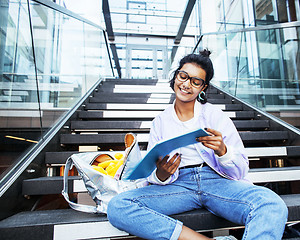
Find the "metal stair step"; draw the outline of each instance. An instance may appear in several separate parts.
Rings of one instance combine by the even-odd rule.
[[[90,214],[77,211],[70,209],[61,209],[57,210],[35,211],[22,212],[12,216],[0,222],[1,237],[4,239],[13,239],[17,240],[22,239],[26,236],[32,240],[43,239],[47,240],[58,239],[66,239],[67,237],[71,239],[110,239],[112,236],[117,238],[128,237],[128,233],[119,230],[113,227],[109,222],[105,214]],[[198,231],[205,230],[221,229],[228,228],[237,227],[237,225],[214,215],[205,209],[198,209],[193,211],[185,212],[180,214],[172,215],[172,217],[184,223],[184,225]],[[281,195],[288,208],[288,222],[299,221],[299,210],[300,194],[290,194],[288,195]]]
[[[300,166],[294,166],[292,167],[288,167],[268,168],[260,168],[250,169],[248,175],[250,180],[254,183],[264,183],[277,182],[298,181],[300,180]]]
[[[85,107],[86,110],[163,110],[172,105],[172,104],[155,103],[151,104],[152,103],[142,104],[124,104],[108,103],[104,104],[94,103],[87,103]],[[225,111],[238,111],[243,110],[243,108],[242,104],[215,104],[216,106]]]
[[[63,188],[63,177],[61,176],[54,176],[52,177],[42,177],[24,180],[23,182],[22,189],[22,194],[25,195],[41,195],[56,194],[60,194]],[[68,189],[69,193],[76,192],[76,186],[74,190],[74,184],[77,185],[76,181],[78,181],[82,182],[81,177],[79,176],[68,176]]]
[[[98,91],[93,94],[90,99],[95,98],[105,97],[110,98],[170,98],[175,99],[175,95],[173,91],[173,93],[163,93],[159,94],[151,93],[114,93],[102,91]],[[224,99],[225,97],[225,95],[224,94],[214,93],[207,93],[208,98],[211,99]]]
[[[151,104],[150,103],[144,104],[133,104],[125,103],[127,104],[105,103],[106,104],[98,103],[87,103],[85,107],[85,110],[163,110],[172,104],[155,103]]]
[[[173,90],[167,85],[169,84],[165,84],[163,85],[156,85],[158,86],[150,85],[117,85],[106,87],[108,86],[100,86],[102,87],[98,89],[98,92],[102,92],[121,93],[159,93],[172,94],[173,92]]]
[[[101,88],[98,88],[100,89],[95,92],[94,92],[92,96],[96,98],[99,97],[103,96],[108,97],[114,96],[115,97],[131,97],[138,98],[143,97],[141,98],[148,97],[146,98],[154,97],[158,98],[172,95],[171,96],[175,97],[175,93],[174,92],[170,93],[155,94],[151,93],[126,93],[128,92],[120,93],[113,93],[109,92],[101,91]],[[208,90],[206,94],[210,97],[225,98],[225,94],[216,92],[217,91],[212,91]]]
[[[270,121],[268,120],[233,120],[233,122],[235,126],[239,131],[241,129],[246,130],[265,129],[266,129],[270,127]]]
[[[109,84],[113,84],[138,85],[150,84],[165,83],[169,83],[170,80],[168,79],[125,79],[121,78],[123,79],[106,79],[101,83]],[[215,92],[219,91],[211,85],[208,87],[208,91]]]
[[[119,85],[137,85],[135,86],[144,85],[152,85],[157,86],[162,85],[170,87],[169,86],[169,80],[167,79],[158,79],[160,80],[154,79],[145,79],[147,80],[139,79],[129,79],[125,80],[121,79],[115,79],[113,80],[107,80],[103,81],[100,87],[107,87]],[[210,86],[209,86],[207,90],[208,93],[217,93],[218,91],[217,89]]]
[[[124,79],[125,78],[120,79],[116,78],[117,79],[106,79],[102,82],[105,83],[110,83],[115,84],[113,83],[130,84],[142,84],[151,82],[158,83],[156,82],[163,83],[168,83],[169,81],[169,79],[162,79],[164,78],[158,79],[153,78],[143,79],[132,79],[134,78]]]
[[[295,167],[268,168],[260,168],[250,169],[248,174],[248,178],[255,184],[262,183],[296,181],[300,181],[300,165]],[[22,190],[24,195],[37,195],[56,194],[60,194],[62,190],[63,186],[63,176],[57,176],[55,177],[43,177],[31,179],[24,180]],[[69,176],[68,184],[69,188],[69,193],[87,192],[83,182],[79,176]]]
[[[280,147],[250,147],[245,149],[247,154],[249,158],[271,157],[299,157],[300,155],[300,146],[282,146]],[[73,154],[80,153],[77,151],[66,151],[62,152],[46,152],[45,157],[45,163],[49,165],[56,164],[60,165],[65,164],[66,161],[68,157],[69,157]],[[101,153],[108,153],[113,154],[117,152],[121,152],[124,153],[124,151],[116,151],[112,152],[106,151],[99,151],[99,155]],[[146,150],[140,152],[142,152],[142,154],[146,154]]]
[[[105,214],[90,214],[77,211],[70,209],[60,209],[58,210],[34,211],[26,212],[22,212],[12,216],[0,222],[1,237],[4,239],[13,239],[17,240],[22,239],[26,236],[32,240],[43,239],[47,240],[58,239],[88,239],[110,239],[112,236],[117,238],[128,237],[128,233],[119,230],[113,227],[109,222]],[[221,229],[228,228],[237,227],[237,225],[214,215],[205,209],[199,209],[170,216],[182,222],[186,226],[198,231],[205,230]],[[288,222],[299,221],[299,210],[300,194],[280,195],[286,204],[289,212],[288,217]]]
[[[127,80],[116,79],[113,81],[103,81],[101,86],[107,86],[124,85],[155,85],[160,83],[164,83],[166,84],[169,82],[166,80],[148,79],[146,80],[135,79]]]
[[[90,98],[89,102],[92,103],[136,103],[147,103],[150,101],[149,98],[145,98],[125,97],[118,97],[114,98],[113,96],[109,97],[103,96],[98,96],[100,97],[96,97]],[[164,98],[160,102],[167,103],[171,103],[175,100],[173,99]]]
[[[114,97],[117,98],[160,98],[158,99],[164,98],[168,98],[172,97],[175,98],[175,94],[174,93],[170,94],[160,94],[142,93],[115,93],[99,92],[94,92],[93,96],[90,99],[90,101],[95,98],[103,97],[110,98]]]
[[[99,110],[96,110],[92,111],[80,111],[78,115],[79,115],[79,118],[84,119],[97,119],[110,118],[115,119],[119,118],[123,119],[130,118],[141,119],[139,118],[146,119],[152,119],[162,112],[160,111],[116,111],[110,110],[112,111],[106,110],[107,111]],[[225,112],[225,114],[229,117],[233,119],[251,119],[255,117],[255,115],[254,111],[237,111],[235,112]]]
[[[79,145],[84,144],[82,145],[91,144],[95,144],[93,145],[102,144],[124,144],[124,140],[125,134],[112,133],[114,134],[108,133],[110,134],[61,134],[60,136],[60,140],[61,144],[72,144]],[[140,133],[141,134],[137,134],[137,138],[140,144],[144,144],[148,142],[148,135],[150,134],[146,134]]]
[[[269,141],[284,140],[288,139],[288,132],[286,131],[261,131],[259,132],[239,132],[240,135],[243,141],[253,141],[260,142]]]
[[[151,98],[131,97],[116,97],[116,98],[112,95],[109,97],[103,96],[95,97],[91,97],[89,100],[90,103],[136,103],[134,104],[141,103],[173,103],[175,97],[167,97],[167,93],[165,98]],[[212,99],[208,98],[208,102],[214,104],[228,104],[232,103],[232,99],[221,99],[215,98],[217,99]]]
[[[91,130],[94,131],[114,131],[112,130],[119,131],[137,131],[141,130],[142,131],[149,130],[151,126],[151,121],[122,121],[116,120],[118,121],[71,121],[71,129],[78,132]],[[262,129],[266,129],[270,126],[269,120],[232,120],[237,129],[249,130]]]
[[[124,78],[120,79],[116,78],[107,78],[103,80],[106,82],[111,82],[120,81],[125,82],[129,81],[129,82],[133,80],[137,80],[138,79],[128,78]],[[168,79],[159,78],[161,79],[153,78],[139,78],[138,81],[146,81],[144,82],[151,81],[168,81]]]
[[[145,130],[149,131],[149,130],[151,126],[151,121],[72,121],[71,124],[71,129],[76,131],[85,130],[93,130],[108,131],[116,129],[117,130],[126,131],[141,130]]]
[[[168,93],[172,94],[175,92],[170,88],[169,83],[159,83],[156,85],[149,85],[151,84],[146,85],[138,84],[139,85],[119,84],[115,84],[106,85],[105,83],[100,87],[98,89],[98,93],[104,92],[119,93]],[[217,93],[213,91],[209,91],[209,93],[213,94]]]
[[[46,152],[45,155],[45,164],[50,165],[58,165],[65,164],[67,159],[73,154],[75,154],[80,153],[77,151],[65,151],[61,152]]]
[[[95,119],[114,118],[119,118],[123,119],[128,118],[133,118],[140,119],[138,118],[148,119],[152,119],[156,116],[162,112],[160,111],[103,111],[99,110],[101,111],[83,111],[79,112],[79,118],[86,119]]]
[[[125,133],[113,133],[105,134],[107,133],[96,134],[83,133],[81,134],[61,134],[60,137],[61,144],[73,144],[77,145],[84,144],[120,144],[124,142]],[[288,132],[284,131],[260,131],[258,132],[239,132],[240,136],[243,141],[248,141],[256,142],[267,141],[284,140],[288,138]],[[148,141],[149,133],[139,133],[135,135],[137,135],[137,139],[139,143],[147,144]]]

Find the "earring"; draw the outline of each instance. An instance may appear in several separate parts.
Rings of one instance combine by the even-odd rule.
[[[205,96],[206,95],[204,91],[201,91],[199,94],[199,98],[200,100],[204,100]]]

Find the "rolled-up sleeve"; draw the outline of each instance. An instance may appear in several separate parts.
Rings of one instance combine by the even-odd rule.
[[[249,166],[248,158],[245,152],[245,149],[243,143],[237,130],[231,119],[228,117],[220,110],[217,120],[214,121],[216,126],[216,130],[220,131],[222,134],[223,140],[227,148],[227,153],[221,157],[215,156],[216,159],[219,163],[220,168],[221,172],[231,179],[238,180],[245,178],[248,174]]]

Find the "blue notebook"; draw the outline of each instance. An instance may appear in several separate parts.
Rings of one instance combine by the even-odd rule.
[[[197,143],[196,138],[204,136],[210,136],[204,129],[200,129],[165,141],[157,144],[150,150],[134,169],[131,170],[130,173],[126,174],[127,176],[122,179],[133,180],[148,177],[154,170],[156,167],[156,163],[157,159],[161,156],[163,157],[170,153],[172,150],[192,144]]]

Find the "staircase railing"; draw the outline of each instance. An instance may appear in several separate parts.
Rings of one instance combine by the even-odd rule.
[[[0,64],[0,119],[1,123],[0,166],[0,197],[5,191],[30,163],[33,152],[38,150],[40,146],[45,144],[47,140],[62,123],[65,116],[70,114],[70,110],[80,102],[84,96],[90,92],[103,79],[107,77],[114,77],[114,71],[104,28],[48,0],[34,0],[20,1],[1,1]]]
[[[299,40],[300,26],[300,21],[294,22],[254,27],[241,29],[237,30],[214,32],[201,35],[193,51],[194,52],[207,47],[212,53],[212,57],[215,67],[215,76],[213,82],[214,85],[264,111],[270,112],[276,116],[289,122],[285,116],[292,116],[290,123],[295,126],[300,126],[300,120],[295,120],[295,117],[300,116],[300,91],[299,84],[300,70],[299,66],[300,60],[300,44]]]

